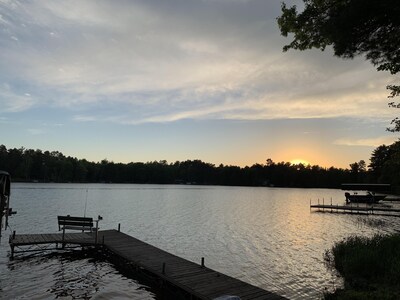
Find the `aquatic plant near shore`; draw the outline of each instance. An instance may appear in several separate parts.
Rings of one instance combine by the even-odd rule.
[[[332,294],[325,294],[325,299],[400,299],[400,234],[393,234],[391,235],[377,235],[371,238],[355,236],[352,236],[336,243],[331,250],[326,251],[324,257],[328,266],[337,270],[340,275],[344,278],[344,289],[338,289]]]

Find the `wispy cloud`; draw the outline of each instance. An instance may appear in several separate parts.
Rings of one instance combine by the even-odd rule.
[[[18,91],[14,90],[11,86],[7,84],[2,84],[4,85],[0,85],[0,106],[1,108],[0,112],[19,112],[27,110],[32,107],[36,104],[36,100],[28,93],[22,91]]]
[[[384,144],[389,145],[393,143],[398,140],[398,137],[392,136],[381,136],[383,137],[364,139],[349,139],[347,138],[339,139],[335,141],[334,142],[335,145],[352,146],[360,146],[377,147]]]
[[[83,115],[76,115],[75,117],[74,115],[74,120],[80,122],[90,122],[98,120],[99,119],[95,116]]]
[[[46,131],[42,129],[35,128],[31,128],[27,130],[29,131],[28,132],[32,135],[41,135],[46,133]]]

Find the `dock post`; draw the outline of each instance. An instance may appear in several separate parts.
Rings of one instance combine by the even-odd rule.
[[[166,263],[164,262],[162,266],[162,274],[165,275]]]
[[[14,243],[12,243],[14,242],[10,243],[11,249],[11,255],[10,259],[13,260],[14,258]],[[14,241],[13,240],[15,239],[16,231],[13,231],[12,237],[10,237],[10,240]]]
[[[118,223],[118,232],[120,232],[120,225],[122,224]]]
[[[204,257],[202,257],[201,260],[201,267],[204,267],[205,266],[204,261]]]

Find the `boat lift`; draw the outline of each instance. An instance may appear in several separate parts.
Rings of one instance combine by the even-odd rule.
[[[7,228],[8,226],[8,218],[12,215],[17,213],[11,210],[13,209],[9,207],[10,197],[10,174],[4,171],[0,171],[0,239],[2,234],[2,230]]]
[[[355,191],[353,195],[348,192],[345,193],[346,203],[377,203],[380,201],[385,199],[387,195],[391,190],[391,184],[342,184],[341,186],[342,190],[365,191],[365,194],[359,194]]]

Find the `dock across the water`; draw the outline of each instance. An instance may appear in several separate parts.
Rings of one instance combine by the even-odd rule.
[[[198,264],[179,257],[132,237],[117,230],[105,230],[96,232],[80,233],[65,233],[64,238],[61,233],[51,234],[13,234],[9,240],[13,257],[28,252],[52,249],[63,249],[76,246],[83,247],[96,247],[102,251],[106,252],[116,260],[138,272],[143,272],[154,278],[159,284],[171,286],[179,292],[183,299],[215,299],[224,295],[231,295],[238,296],[242,300],[263,300],[286,299],[286,298],[218,272],[206,267],[203,260]]]
[[[312,205],[310,201],[310,210],[314,209],[319,212],[342,213],[357,214],[372,215],[389,216],[400,217],[400,209],[387,206],[383,206],[378,204],[373,204],[359,203],[342,205],[336,204],[327,204],[323,203],[313,204]]]

